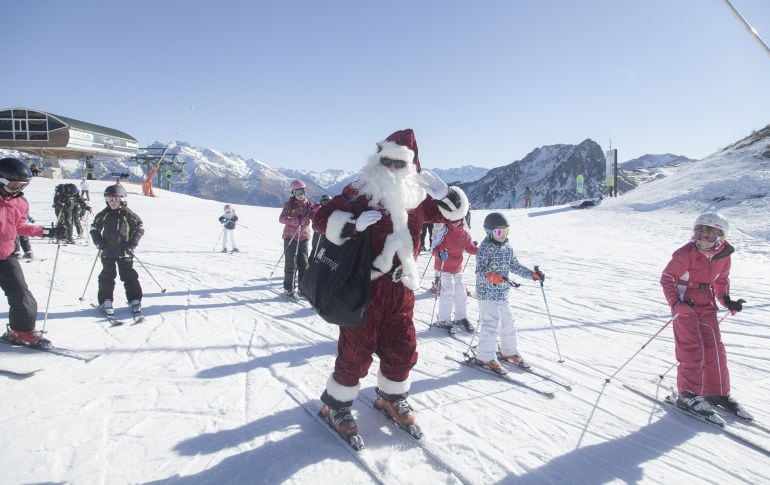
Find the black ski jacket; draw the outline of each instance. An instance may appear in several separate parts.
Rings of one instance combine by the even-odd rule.
[[[102,250],[102,256],[115,258],[124,257],[129,257],[138,244],[144,233],[143,221],[136,214],[125,206],[112,211],[108,206],[96,215],[93,222],[90,234],[95,245]]]

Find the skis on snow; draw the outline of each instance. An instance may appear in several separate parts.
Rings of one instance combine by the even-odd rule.
[[[501,368],[497,371],[493,370],[478,363],[479,361],[474,357],[468,357],[464,359],[460,359],[447,355],[446,354],[445,358],[478,370],[498,377],[516,386],[538,394],[549,399],[553,399],[555,396],[554,392],[547,391],[518,380],[512,377],[505,368]]]
[[[502,354],[498,351],[497,356],[502,364],[520,371],[529,373],[543,379],[558,385],[569,391],[572,391],[572,383],[561,377],[551,373],[539,370],[538,368],[532,366],[528,367],[513,363],[507,360],[502,358]]]
[[[623,387],[643,398],[644,398],[662,406],[670,411],[675,411],[699,421],[713,428],[719,429],[726,435],[734,440],[767,456],[770,456],[770,448],[755,441],[751,438],[739,430],[744,427],[740,425],[745,423],[747,428],[753,427],[770,435],[769,430],[764,426],[752,421],[739,418],[731,413],[728,413],[732,421],[728,424],[719,412],[714,412],[718,419],[709,419],[709,417],[686,408],[681,407],[676,404],[676,395],[671,395],[659,396],[648,393],[624,383]],[[722,408],[718,408],[726,413],[728,412]],[[733,420],[733,417],[740,422]]]
[[[113,315],[108,314],[101,306],[92,303],[91,306],[100,311],[101,315],[104,317],[111,327],[120,326],[124,324],[125,322],[117,318]]]
[[[102,354],[98,354],[81,352],[55,346],[47,347],[24,345],[13,343],[6,339],[4,335],[0,337],[0,341],[6,344],[16,347],[20,347],[33,350],[38,350],[58,355],[88,362],[100,356]]]

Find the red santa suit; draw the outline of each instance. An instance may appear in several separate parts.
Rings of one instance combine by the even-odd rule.
[[[378,144],[378,151],[361,172],[359,180],[347,186],[341,194],[319,209],[313,220],[314,230],[324,233],[329,242],[341,245],[356,235],[356,220],[365,211],[379,211],[382,217],[369,227],[373,258],[372,265],[370,300],[365,325],[357,328],[341,326],[334,372],[329,378],[322,400],[332,408],[351,405],[359,390],[359,380],[367,375],[374,352],[379,356],[378,388],[389,395],[407,395],[409,388],[409,372],[417,361],[415,328],[413,324],[414,290],[418,288],[420,277],[416,262],[420,246],[420,233],[424,223],[445,222],[464,217],[468,209],[467,198],[443,199],[451,192],[433,173],[420,170],[417,147],[412,130],[401,130]],[[408,190],[401,190],[403,198],[391,192],[389,197],[378,197],[371,188],[380,184],[377,180],[395,173],[406,176]],[[395,169],[380,162],[384,158],[384,163],[406,162],[406,167]],[[428,193],[435,195],[439,200],[429,197]]]

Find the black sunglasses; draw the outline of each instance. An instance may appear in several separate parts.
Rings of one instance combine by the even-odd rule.
[[[380,159],[380,163],[385,166],[388,167],[393,166],[397,169],[401,169],[405,167],[407,162],[403,160],[394,159],[382,157]]]

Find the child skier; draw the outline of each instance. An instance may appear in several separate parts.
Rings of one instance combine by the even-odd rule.
[[[41,347],[51,347],[51,342],[43,336],[43,332],[35,330],[37,303],[27,286],[18,258],[14,254],[16,235],[22,235],[36,237],[49,237],[53,239],[64,239],[67,230],[62,226],[47,228],[40,226],[31,226],[26,223],[29,207],[22,191],[28,184],[33,175],[25,163],[15,158],[2,158],[0,162],[0,286],[6,295],[9,307],[8,315],[9,323],[6,333],[1,338],[13,344]]]
[[[498,212],[492,212],[484,219],[484,228],[487,235],[478,248],[476,274],[476,290],[479,300],[480,332],[478,350],[475,363],[497,372],[504,372],[496,357],[498,333],[501,341],[501,358],[524,368],[529,368],[529,363],[525,361],[518,351],[516,329],[507,299],[510,286],[508,279],[509,272],[536,280],[544,281],[546,275],[538,269],[530,270],[520,264],[508,240],[509,225],[504,215]]]
[[[466,305],[467,295],[463,279],[463,260],[464,252],[474,255],[478,253],[478,245],[464,226],[464,218],[444,224],[436,225],[433,235],[433,244],[432,253],[435,260],[434,269],[440,273],[442,291],[440,293],[438,319],[433,325],[442,328],[446,328],[453,332],[453,325],[459,326],[472,333],[473,328],[467,319]],[[453,306],[455,315],[455,321],[450,320]],[[458,191],[464,199],[466,194]],[[455,188],[450,186],[450,190]]]
[[[227,242],[230,241],[231,253],[239,252],[235,240],[234,233],[238,219],[234,209],[227,203],[224,207],[224,213],[218,220],[223,226],[223,242],[222,251],[223,253],[227,252]]]
[[[318,205],[314,205],[306,198],[306,185],[298,180],[293,180],[290,185],[291,196],[284,206],[279,218],[279,222],[285,225],[282,234],[284,245],[284,261],[285,261],[283,286],[287,296],[294,298],[298,298],[295,288],[295,272],[298,276],[297,282],[301,281],[308,267],[308,241],[312,235],[310,227],[311,219],[317,209]]]
[[[725,349],[721,337],[717,315],[717,301],[733,314],[740,312],[745,301],[740,299],[734,301],[730,297],[729,279],[733,247],[724,239],[729,227],[728,221],[718,213],[708,212],[697,217],[691,240],[673,253],[672,258],[663,271],[660,282],[666,299],[672,311],[676,358],[679,363],[677,370],[678,405],[709,417],[715,414],[710,405],[721,407],[745,419],[753,418],[730,394],[730,383]]]
[[[109,315],[114,314],[113,300],[116,272],[116,267],[124,286],[127,299],[136,319],[141,315],[141,301],[143,294],[137,273],[133,268],[133,253],[144,233],[143,223],[139,216],[127,207],[127,193],[122,185],[107,186],[104,192],[107,207],[95,216],[90,233],[95,246],[100,250],[103,269],[99,275],[98,303],[104,312]]]

